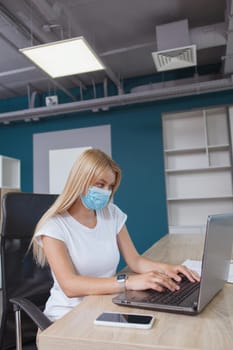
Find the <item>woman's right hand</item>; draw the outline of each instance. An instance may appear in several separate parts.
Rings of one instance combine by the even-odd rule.
[[[172,291],[175,291],[180,289],[179,285],[172,279],[165,274],[158,272],[152,271],[146,273],[140,274],[136,274],[128,275],[128,277],[125,285],[127,290],[141,290],[152,289],[161,292],[165,290],[166,288]]]

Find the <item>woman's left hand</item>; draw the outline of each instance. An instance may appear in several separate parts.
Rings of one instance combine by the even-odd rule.
[[[173,279],[174,281],[179,282],[180,282],[182,278],[180,275],[184,275],[186,277],[192,282],[200,281],[200,276],[194,271],[187,268],[186,266],[182,265],[175,265],[159,263],[159,267],[158,271],[161,273],[163,273]]]

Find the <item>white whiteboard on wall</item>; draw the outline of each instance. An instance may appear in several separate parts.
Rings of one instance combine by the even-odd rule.
[[[33,192],[38,193],[50,193],[49,184],[50,180],[49,169],[50,168],[49,161],[49,150],[55,150],[74,149],[90,147],[100,149],[111,156],[111,125],[103,125],[99,126],[95,126],[91,127],[56,131],[33,134]]]
[[[70,171],[74,163],[81,154],[84,151],[92,147],[79,147],[77,148],[57,149],[53,150],[49,150],[49,193],[54,194],[60,194],[63,189]]]

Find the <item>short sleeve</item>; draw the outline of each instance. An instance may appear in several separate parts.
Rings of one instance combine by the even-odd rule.
[[[49,219],[42,225],[38,231],[36,231],[35,236],[39,245],[42,246],[41,236],[46,236],[57,239],[63,241],[65,241],[65,233],[63,228],[61,227],[63,226],[58,216],[56,216]]]
[[[110,203],[109,206],[108,205],[112,217],[113,217],[114,220],[116,225],[116,229],[117,235],[120,232],[125,223],[127,219],[127,215],[116,205],[112,203]]]

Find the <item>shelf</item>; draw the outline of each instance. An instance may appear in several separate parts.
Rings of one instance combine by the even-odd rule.
[[[201,172],[212,171],[227,170],[231,169],[231,166],[229,165],[224,165],[226,166],[209,167],[199,168],[195,168],[177,169],[167,169],[165,170],[167,174],[183,173],[194,172]]]
[[[220,145],[208,145],[208,150],[213,151],[224,150],[228,150],[230,146],[229,144],[224,144]]]
[[[0,187],[3,188],[20,188],[20,160],[13,158],[0,155]]]
[[[163,151],[167,154],[177,154],[182,153],[180,154],[187,153],[191,153],[200,152],[200,153],[204,152],[204,153],[208,150],[212,151],[219,150],[228,150],[230,146],[229,144],[220,144],[218,145],[210,145],[197,147],[183,148],[170,149],[166,149]]]
[[[233,199],[231,196],[230,198],[216,199],[199,200],[181,201],[173,201],[169,202],[168,210],[169,218],[169,227],[177,227],[176,231],[177,233],[182,231],[188,227],[191,229],[186,232],[192,232],[194,227],[202,227],[206,225],[208,215],[220,214],[233,211]]]
[[[233,199],[233,195],[228,195],[226,196],[218,196],[208,197],[195,197],[173,198],[167,198],[167,200],[171,202],[178,201],[205,201],[218,200]]]
[[[203,153],[201,152],[206,152],[206,147],[202,146],[204,147],[187,148],[173,149],[167,149],[163,151],[167,154],[171,154],[188,153],[198,152]]]

